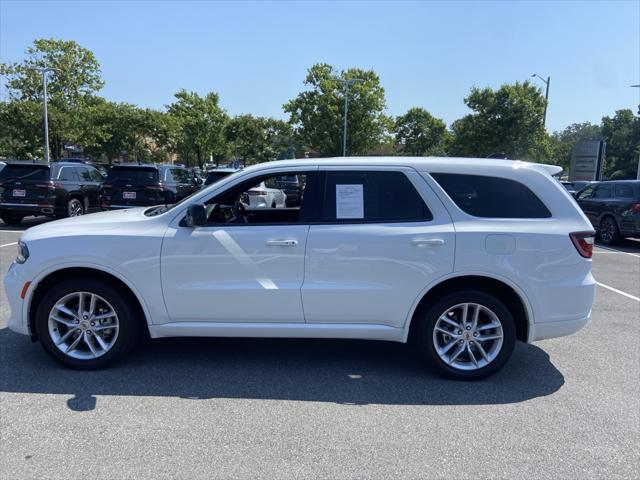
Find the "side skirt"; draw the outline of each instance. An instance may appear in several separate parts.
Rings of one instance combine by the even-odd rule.
[[[259,337],[282,338],[325,338],[348,339],[379,340],[405,342],[404,329],[381,325],[359,324],[332,324],[278,323],[232,323],[210,322],[173,322],[165,324],[148,326],[152,338],[175,337]]]

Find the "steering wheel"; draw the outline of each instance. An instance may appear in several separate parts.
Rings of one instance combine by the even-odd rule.
[[[243,203],[238,198],[234,204],[233,209],[235,220],[234,218],[235,223],[248,223],[247,214],[246,209]]]

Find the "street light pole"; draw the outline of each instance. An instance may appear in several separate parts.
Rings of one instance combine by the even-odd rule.
[[[347,151],[346,147],[347,141],[347,129],[348,107],[348,96],[349,86],[357,82],[364,82],[364,79],[355,78],[349,79],[343,79],[335,78],[334,80],[338,81],[343,83],[344,87],[344,94],[345,98],[344,107],[344,114],[343,137],[343,157],[346,157],[346,153]]]
[[[637,179],[640,180],[640,156],[639,154],[638,160]],[[640,88],[640,84],[636,85],[631,85],[632,88]],[[640,117],[640,103],[638,106],[638,114]]]
[[[537,77],[541,80],[546,84],[545,99],[544,115],[543,120],[543,127],[545,127],[546,123],[546,119],[548,103],[549,92],[550,80],[550,76],[548,76],[546,80],[542,77],[534,73],[531,77]]]
[[[44,114],[44,146],[45,162],[49,163],[50,159],[49,144],[48,119],[48,108],[47,85],[47,74],[55,70],[52,68],[43,68],[45,67],[37,69],[42,73],[43,92]]]

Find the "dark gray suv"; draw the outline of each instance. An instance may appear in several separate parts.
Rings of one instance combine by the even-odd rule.
[[[577,202],[598,232],[598,237],[601,242],[607,244],[615,243],[621,237],[640,237],[640,180],[620,180],[618,181],[605,181],[588,185],[576,194]]]

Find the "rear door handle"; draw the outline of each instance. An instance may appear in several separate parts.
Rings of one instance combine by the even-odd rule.
[[[298,243],[298,241],[293,239],[287,239],[283,240],[269,240],[265,243],[270,246],[296,246]]]
[[[440,246],[445,244],[445,243],[444,239],[439,238],[435,238],[425,239],[417,238],[419,239],[413,239],[412,242],[413,245],[418,247],[433,246]]]

